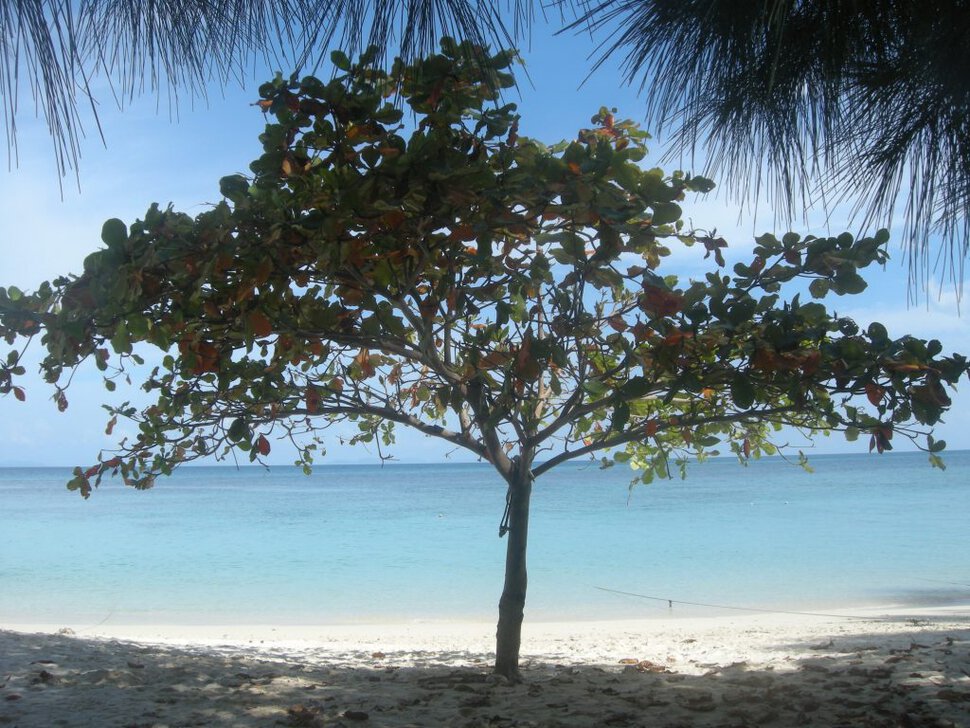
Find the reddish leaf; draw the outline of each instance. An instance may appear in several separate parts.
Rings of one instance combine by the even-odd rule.
[[[803,355],[801,367],[803,373],[807,376],[814,375],[818,370],[821,364],[822,356],[819,351],[809,351]]]
[[[194,374],[202,374],[210,372],[217,372],[220,367],[220,358],[218,349],[213,344],[206,342],[201,342],[194,350],[196,361],[193,370]]]
[[[777,358],[772,350],[761,348],[756,351],[751,361],[753,367],[762,371],[769,372],[777,370],[778,366]]]
[[[253,333],[257,337],[264,337],[268,336],[272,333],[273,329],[271,321],[265,314],[260,311],[253,311],[249,313],[248,320],[249,325]]]
[[[305,396],[306,409],[309,414],[315,414],[319,409],[320,397],[319,393],[315,387],[309,386],[306,391]]]
[[[865,385],[866,396],[872,405],[878,407],[880,404],[885,394],[885,389],[882,387],[871,382]]]
[[[648,339],[652,333],[652,329],[643,322],[637,322],[632,328],[632,332],[635,339],[638,343]]]
[[[664,344],[671,346],[681,344],[684,340],[693,338],[693,332],[679,329],[673,329],[668,335],[664,337]]]
[[[467,242],[475,240],[477,237],[477,233],[471,225],[467,224],[460,224],[453,228],[451,233],[451,237],[459,241]]]
[[[263,435],[260,435],[256,442],[256,449],[258,453],[262,456],[266,456],[270,453],[271,449],[270,443],[268,441]]]
[[[25,391],[20,387],[13,387],[12,391],[15,397],[19,401],[24,402],[26,398]]]
[[[628,327],[627,322],[619,315],[615,315],[610,317],[607,321],[611,328],[620,333],[624,332]]]
[[[643,293],[639,304],[641,309],[656,316],[670,316],[675,314],[683,308],[683,297],[676,293],[645,282]]]
[[[392,210],[383,214],[381,218],[384,224],[389,228],[393,230],[397,229],[406,221],[406,216],[404,212],[400,210]]]

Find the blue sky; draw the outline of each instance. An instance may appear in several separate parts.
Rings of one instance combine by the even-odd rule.
[[[63,200],[44,123],[32,117],[29,94],[22,91],[18,141],[19,163],[0,175],[0,285],[32,289],[42,281],[64,273],[80,271],[82,259],[100,245],[100,228],[106,218],[118,217],[128,223],[141,216],[152,201],[193,214],[219,199],[218,180],[223,175],[245,171],[260,149],[257,137],[265,121],[253,104],[259,84],[271,77],[276,69],[256,69],[244,87],[214,88],[206,101],[184,97],[174,104],[145,95],[118,111],[107,88],[99,94],[101,121],[108,145],[103,146],[89,116],[80,169],[80,192],[73,178],[64,179]],[[550,142],[572,137],[601,105],[616,106],[620,116],[640,120],[643,106],[636,90],[623,85],[615,65],[605,65],[587,79],[595,44],[583,36],[557,36],[538,26],[524,55],[530,79],[520,73],[520,94],[521,134]],[[70,408],[61,415],[48,399],[51,390],[36,378],[26,380],[29,401],[23,405],[9,396],[0,400],[0,465],[72,465],[93,463],[100,448],[110,448],[115,439],[104,435],[105,416],[99,405],[108,397],[93,366],[75,379],[69,392]],[[959,315],[953,290],[933,288],[928,301],[908,308],[906,268],[897,238],[890,243],[894,260],[884,269],[865,273],[871,287],[862,295],[826,302],[863,325],[878,319],[896,336],[906,333],[942,340],[946,351],[970,352],[970,319]],[[715,193],[707,199],[684,204],[685,214],[698,227],[719,229],[740,258],[751,247],[753,235],[770,230],[778,232],[766,203],[759,204],[760,215]],[[970,383],[965,383],[937,436],[948,441],[950,448],[970,448]],[[402,433],[396,454],[408,462],[437,461],[449,450],[426,438]],[[826,234],[852,228],[842,220],[813,213],[807,225],[791,226],[801,233]],[[703,273],[696,255],[675,253],[664,270],[688,276]],[[849,446],[836,435],[818,439],[810,452],[866,451],[863,441]],[[330,447],[330,462],[373,462],[374,453]],[[646,164],[658,165],[663,141],[655,140]]]

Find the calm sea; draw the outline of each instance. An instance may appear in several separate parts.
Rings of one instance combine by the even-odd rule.
[[[145,493],[109,481],[86,502],[63,487],[69,472],[59,469],[0,469],[0,622],[113,623],[317,623],[494,618],[502,577],[505,541],[497,536],[506,490],[487,464],[320,466],[310,478],[290,468],[187,468]],[[830,610],[849,606],[970,602],[970,451],[947,454],[948,471],[931,470],[922,454],[815,456],[813,475],[775,458],[740,467],[736,461],[718,460],[692,466],[688,478],[628,490],[629,470],[572,464],[543,476],[536,484],[530,540],[528,619],[642,617],[723,612],[682,602],[752,608]]]

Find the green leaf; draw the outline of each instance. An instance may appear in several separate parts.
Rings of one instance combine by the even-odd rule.
[[[250,435],[249,429],[246,421],[241,418],[236,418],[231,424],[227,433],[230,440],[237,443],[248,440]]]
[[[755,400],[756,392],[749,376],[739,373],[732,379],[731,386],[731,396],[736,406],[741,409],[747,409],[751,407]]]
[[[235,203],[239,202],[247,196],[249,189],[249,181],[241,175],[231,175],[221,178],[219,183],[220,189],[220,193],[226,198]]]
[[[605,394],[609,388],[606,384],[599,380],[595,379],[590,379],[582,383],[583,390],[595,397],[599,397]]]
[[[867,332],[869,337],[874,343],[887,341],[889,339],[888,332],[885,326],[878,322],[874,322],[869,325]]]
[[[116,218],[111,218],[104,223],[102,227],[101,237],[103,241],[109,248],[122,245],[128,239],[128,231],[124,222]]]
[[[630,416],[630,406],[623,402],[619,402],[614,409],[610,427],[611,431],[622,431],[629,420]]]
[[[672,202],[652,203],[653,211],[652,224],[658,226],[673,223],[680,219],[682,215],[682,210],[680,206]]]
[[[122,321],[117,325],[114,333],[111,339],[111,343],[115,353],[124,354],[130,353],[132,348],[129,333],[126,322]]]
[[[339,50],[335,50],[330,54],[331,61],[336,68],[343,71],[350,71],[352,67],[351,61],[346,54]]]
[[[812,296],[817,299],[824,298],[829,291],[832,283],[826,279],[814,279],[809,286],[809,290]]]
[[[634,376],[621,386],[619,391],[621,396],[626,400],[637,399],[645,396],[653,390],[654,384],[648,379],[642,376]]]
[[[854,272],[850,272],[846,273],[840,272],[833,281],[833,286],[837,295],[843,295],[847,294],[852,295],[860,293],[866,289],[868,285],[861,276]]]
[[[702,193],[708,193],[714,189],[716,185],[713,181],[705,177],[699,176],[693,176],[686,182],[688,189]]]

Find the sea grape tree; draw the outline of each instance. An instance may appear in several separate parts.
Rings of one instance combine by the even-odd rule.
[[[223,201],[194,217],[155,205],[131,226],[112,218],[103,227],[104,247],[86,258],[82,275],[61,278],[31,294],[0,288],[0,331],[14,347],[0,370],[0,391],[22,400],[20,342],[39,335],[47,352],[42,369],[63,409],[72,370],[88,359],[103,372],[109,390],[121,372],[139,375],[152,404],[111,406],[109,429],[120,417],[135,423],[137,431],[68,483],[86,497],[109,472],[142,489],[182,463],[239,450],[258,462],[281,440],[291,441],[308,470],[323,432],[336,425],[354,441],[391,447],[397,425],[445,440],[493,465],[508,494],[500,533],[508,538],[505,582],[499,608],[496,671],[516,677],[526,588],[526,553],[530,496],[535,479],[566,460],[598,456],[606,463],[628,463],[642,482],[683,469],[688,459],[729,450],[742,460],[775,451],[771,437],[782,426],[863,436],[881,453],[897,437],[919,438],[934,460],[944,445],[928,436],[950,402],[945,389],[969,369],[964,356],[943,356],[939,342],[892,336],[878,323],[861,332],[853,321],[833,315],[820,300],[865,289],[858,270],[885,261],[887,236],[758,237],[750,261],[725,271],[724,239],[683,224],[681,203],[688,194],[712,189],[708,179],[643,166],[645,133],[602,108],[574,140],[551,146],[519,136],[514,106],[496,100],[512,82],[509,51],[483,58],[483,50],[445,40],[440,54],[382,71],[365,55],[356,65],[337,52],[333,80],[278,78],[262,87],[260,105],[270,117],[251,175],[222,178]],[[672,245],[700,247],[711,265],[705,278],[681,281],[662,265]],[[146,345],[160,350],[158,367],[134,367]]]

